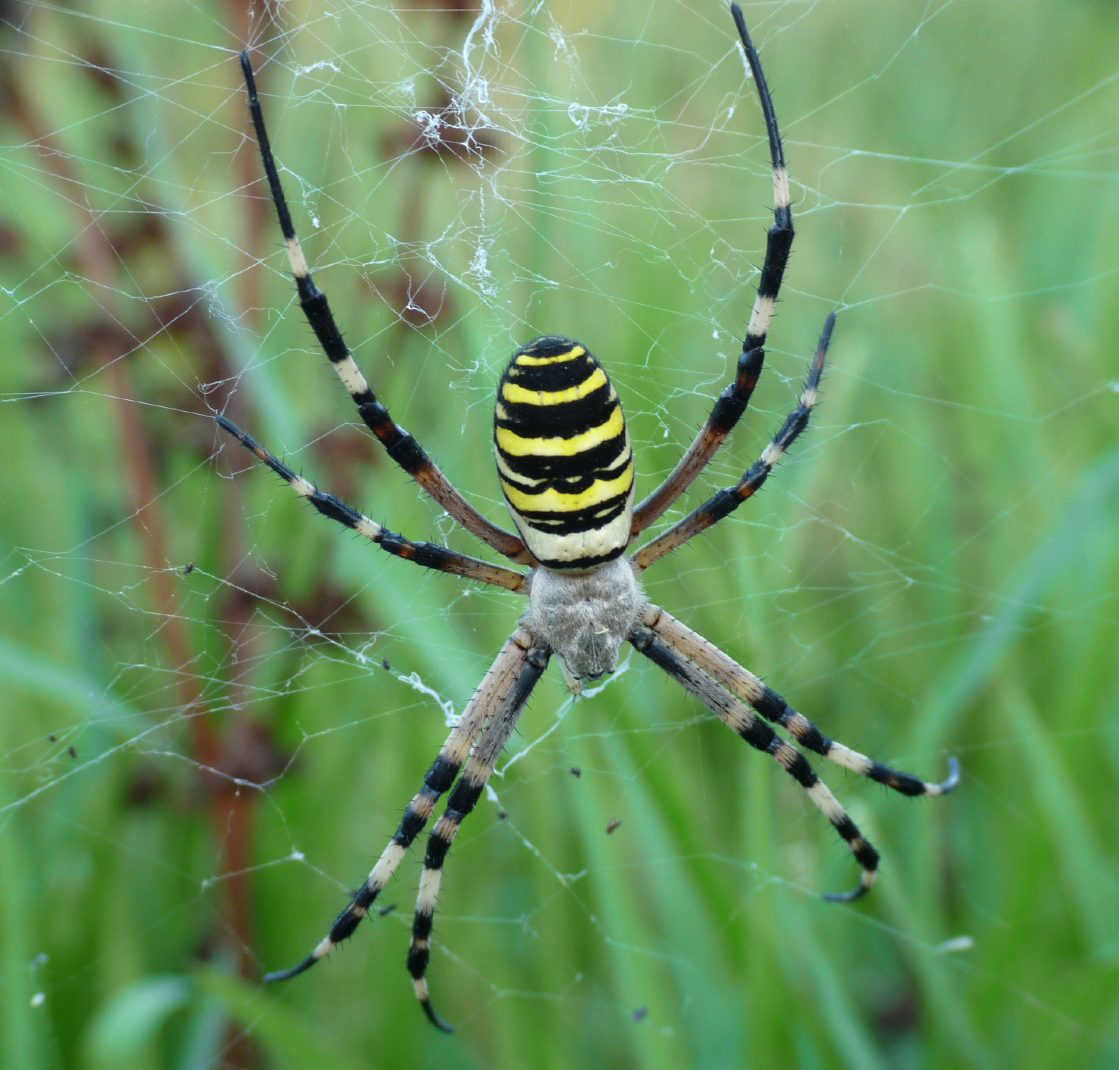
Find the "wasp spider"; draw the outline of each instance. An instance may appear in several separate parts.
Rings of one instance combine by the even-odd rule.
[[[769,89],[739,6],[730,6],[759,95],[772,159],[775,222],[768,232],[764,264],[736,372],[686,453],[662,485],[635,507],[634,461],[620,402],[603,368],[582,344],[564,337],[541,337],[515,352],[499,384],[493,431],[499,476],[518,534],[492,525],[455,489],[410,434],[395,422],[351,357],[322,291],[315,285],[292,223],[269,143],[248,55],[240,56],[253,123],[303,311],[368,428],[395,461],[458,522],[492,549],[529,571],[509,569],[394,533],[297,474],[222,415],[219,424],[321,512],[401,559],[526,596],[528,609],[470,700],[378,860],[326,935],[300,964],[264,979],[281,981],[306,971],[355,931],[448,790],[449,798],[428,839],[407,962],[422,1009],[437,1027],[450,1031],[431,1006],[426,979],[434,914],[446,855],[463,821],[475,807],[533,689],[554,653],[572,689],[613,670],[625,641],[664,670],[752,747],[769,755],[801,786],[847,845],[863,872],[857,887],[826,898],[851,902],[866,893],[874,883],[879,856],[802,754],[769,726],[778,725],[800,746],[907,796],[943,795],[957,785],[958,767],[952,759],[948,780],[936,784],[890,768],[828,737],[757,677],[643,595],[639,579],[644,570],[729,514],[755,493],[807,425],[818,391],[835,315],[828,316],[799,403],[755,462],[735,485],[720,490],[689,515],[629,554],[631,544],[679,498],[709,462],[743,414],[763,368],[765,342],[794,235],[783,149]]]

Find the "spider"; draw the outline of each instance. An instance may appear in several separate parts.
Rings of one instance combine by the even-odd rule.
[[[475,807],[532,691],[554,654],[572,690],[615,669],[623,641],[658,665],[752,747],[772,757],[806,792],[848,847],[862,871],[856,888],[824,897],[846,903],[862,897],[874,883],[880,857],[800,751],[769,726],[783,728],[797,745],[907,796],[942,795],[956,787],[960,771],[952,758],[947,780],[935,783],[892,769],[828,737],[751,672],[642,594],[642,572],[729,514],[755,493],[806,427],[816,400],[836,314],[828,315],[798,404],[739,482],[718,492],[680,521],[628,554],[631,544],[673,505],[708,464],[741,417],[762,371],[764,348],[794,236],[788,178],[777,120],[759,57],[737,2],[730,9],[759,95],[771,156],[775,221],[769,230],[758,288],[734,378],[715,401],[707,421],[666,480],[636,507],[633,458],[620,402],[602,366],[582,344],[561,336],[540,337],[515,352],[499,383],[494,424],[497,469],[518,532],[498,528],[472,507],[378,399],[343,340],[324,293],[316,286],[295,232],[272,153],[247,52],[240,57],[255,134],[304,314],[366,425],[396,463],[470,533],[527,572],[510,569],[392,532],[296,473],[222,414],[218,423],[319,511],[400,559],[527,596],[529,607],[478,687],[405,811],[399,827],[328,933],[297,966],[264,976],[267,983],[301,975],[355,931],[446,793],[449,797],[428,838],[407,963],[417,997],[431,1023],[446,1032],[452,1029],[432,1007],[426,978],[434,916],[446,856],[464,819]]]

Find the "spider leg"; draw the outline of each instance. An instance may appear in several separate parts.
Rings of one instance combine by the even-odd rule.
[[[368,875],[347,906],[336,918],[329,932],[304,960],[289,969],[265,974],[264,981],[269,983],[286,980],[303,973],[327,955],[336,946],[351,935],[395,872],[415,838],[421,832],[440,797],[449,790],[469,756],[471,744],[489,720],[502,716],[512,703],[524,704],[518,687],[535,649],[532,634],[522,626],[505,643],[424,778],[423,786],[408,804],[399,826]]]
[[[788,177],[775,110],[759,56],[749,36],[741,10],[737,3],[731,3],[731,9],[756,86],[765,122],[770,150],[774,195],[774,224],[768,229],[765,257],[735,377],[715,402],[707,421],[674,469],[661,485],[635,508],[631,530],[634,537],[651,525],[679,498],[717,452],[744,412],[761,373],[765,356],[764,349],[794,237]]]
[[[797,743],[850,771],[880,783],[906,796],[943,795],[953,790],[959,783],[959,766],[955,758],[949,758],[949,777],[941,782],[927,782],[909,773],[893,769],[825,736],[814,723],[789,706],[784,698],[702,636],[659,607],[649,606],[643,616],[643,623],[679,655],[698,667],[725,688],[751,706],[767,720],[787,730]]]
[[[687,691],[719,716],[721,720],[753,748],[768,754],[804,788],[811,801],[833,826],[862,868],[861,883],[849,892],[826,894],[824,898],[833,901],[850,902],[862,897],[871,889],[876,877],[879,854],[861,832],[803,755],[780,737],[739,699],[728,692],[713,678],[647,627],[639,624],[629,636],[630,642],[643,654],[663,669]]]
[[[416,903],[411,943],[407,963],[417,997],[428,1019],[443,1032],[452,1032],[453,1028],[437,1014],[431,1004],[426,977],[426,970],[429,962],[433,922],[445,859],[463,821],[475,807],[516,724],[528,698],[548,663],[552,651],[545,647],[535,647],[527,652],[515,684],[506,699],[481,734],[465,767],[429,837]]]
[[[393,421],[387,409],[378,399],[354,360],[333,317],[326,296],[316,285],[296,234],[268,137],[248,52],[241,52],[240,60],[247,91],[250,111],[265,172],[283,236],[303,311],[322,348],[357,407],[360,416],[394,461],[401,467],[456,520],[475,536],[508,558],[522,563],[528,560],[526,549],[520,537],[489,522],[460,494],[409,433]]]
[[[640,548],[632,558],[638,568],[645,569],[665,555],[679,548],[695,536],[731,513],[762,486],[775,466],[807,426],[811,412],[817,402],[819,385],[836,317],[834,312],[828,316],[816,350],[815,357],[797,406],[787,417],[779,431],[765,448],[758,459],[734,486],[719,491],[685,518]]]
[[[416,563],[428,568],[514,591],[524,591],[527,578],[521,573],[452,551],[443,546],[427,543],[417,543],[387,529],[331,494],[322,492],[312,483],[292,470],[226,417],[219,414],[216,418],[220,426],[284,480],[323,515],[349,528],[393,555]]]

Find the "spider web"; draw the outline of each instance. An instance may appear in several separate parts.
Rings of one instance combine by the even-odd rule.
[[[873,4],[747,4],[786,140],[798,233],[760,388],[735,436],[669,520],[738,478],[791,407],[825,314],[841,310],[822,401],[809,432],[755,502],[649,573],[648,594],[768,680],[832,736],[934,779],[954,752],[966,770],[959,796],[911,805],[816,762],[886,860],[868,908],[823,910],[815,894],[852,881],[852,862],[801,793],[632,653],[608,683],[574,702],[551,670],[448,863],[430,975],[437,1005],[463,1028],[453,1054],[422,1030],[402,965],[421,845],[383,898],[398,910],[365,926],[335,960],[278,994],[240,982],[305,955],[372,860],[521,610],[514,598],[409,567],[319,520],[214,429],[213,412],[226,412],[307,476],[407,536],[479,552],[370,442],[301,317],[248,126],[235,52],[251,41],[272,140],[303,247],[356,356],[391,410],[490,519],[508,526],[488,445],[494,385],[514,346],[544,332],[578,336],[607,366],[625,406],[645,492],[672,467],[733,371],[771,216],[769,162],[755,93],[723,4],[387,6],[350,1],[334,6],[3,4],[4,196],[0,209],[4,557],[0,577],[4,792],[0,805],[8,932],[2,987],[12,1065],[305,1065],[313,1053],[456,1065],[517,1065],[496,1037],[507,1028],[559,1064],[726,1066],[790,1048],[825,1065],[984,1065],[997,1035],[1023,1067],[1077,1054],[1102,1067],[1119,1054],[1114,900],[1119,878],[1109,785],[1119,770],[1115,447],[1119,80],[1100,5],[934,3],[886,13]]]

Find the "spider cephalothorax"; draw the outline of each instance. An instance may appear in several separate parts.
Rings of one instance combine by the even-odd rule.
[[[442,794],[451,793],[430,834],[417,899],[408,964],[417,996],[432,1023],[449,1030],[431,1007],[426,979],[433,921],[444,861],[461,823],[476,805],[530,695],[554,652],[574,685],[613,670],[623,641],[654,662],[752,747],[770,756],[800,785],[846,844],[863,872],[855,889],[828,898],[850,901],[867,893],[877,875],[878,855],[815,772],[798,746],[906,795],[942,795],[955,787],[959,774],[953,760],[947,781],[934,784],[883,765],[829,738],[760,679],[666,611],[645,601],[637,578],[641,572],[727,515],[753,495],[806,426],[814,406],[835,318],[829,315],[799,402],[761,454],[736,483],[717,492],[684,518],[627,556],[631,543],[679,499],[712,458],[743,414],[762,369],[768,332],[793,239],[788,177],[770,92],[739,6],[730,6],[759,97],[769,142],[775,203],[756,295],[734,375],[676,467],[652,494],[634,508],[634,464],[620,403],[602,368],[582,345],[567,338],[544,337],[517,351],[501,380],[495,414],[495,436],[500,480],[520,534],[495,526],[466,501],[407,432],[394,422],[351,356],[298,242],[272,155],[248,56],[241,57],[253,122],[303,310],[326,355],[356,404],[359,415],[390,456],[461,525],[511,562],[532,566],[528,574],[395,534],[297,474],[222,415],[218,422],[321,512],[396,556],[470,580],[529,596],[529,609],[474,693],[376,863],[326,935],[302,962],[265,980],[287,979],[313,966],[356,929],[431,816]]]
[[[526,623],[537,637],[548,645],[561,660],[571,689],[578,692],[580,680],[597,678],[616,669],[620,648],[639,621],[645,600],[631,562],[625,558],[616,559],[583,572],[562,572],[543,567],[533,570],[530,585],[530,608]]]

